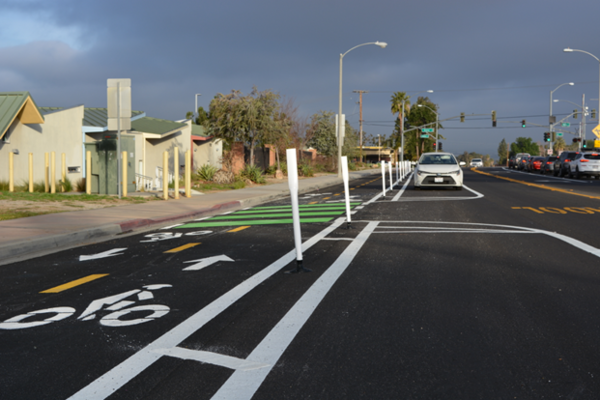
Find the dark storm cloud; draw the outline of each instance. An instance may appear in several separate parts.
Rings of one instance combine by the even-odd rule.
[[[421,1],[272,1],[66,1],[13,1],[0,5],[0,10],[32,11],[58,26],[76,29],[76,37],[71,44],[40,34],[36,42],[0,46],[0,84],[4,90],[29,90],[39,104],[66,106],[83,103],[92,107],[106,104],[106,78],[125,77],[132,78],[134,107],[156,117],[177,119],[193,108],[195,93],[202,93],[201,104],[206,107],[215,93],[238,89],[248,93],[254,85],[294,98],[302,113],[309,115],[322,109],[337,110],[339,54],[361,43],[380,40],[390,44],[384,49],[369,45],[352,51],[344,59],[344,113],[356,127],[358,119],[355,90],[370,90],[364,98],[365,131],[388,135],[394,126],[389,101],[392,91],[437,91],[427,96],[439,106],[441,119],[463,113],[483,114],[495,109],[500,117],[525,116],[544,125],[548,117],[533,117],[548,112],[549,92],[562,82],[591,82],[561,88],[554,96],[579,103],[583,92],[590,98],[598,98],[598,63],[587,55],[561,52],[566,47],[580,48],[600,56],[596,27],[600,4],[596,1]],[[545,128],[491,130],[489,118],[463,123],[448,121],[444,148],[453,152],[478,151],[494,156],[502,136],[511,141],[518,136],[529,136],[539,141]],[[562,103],[556,109],[569,110]]]

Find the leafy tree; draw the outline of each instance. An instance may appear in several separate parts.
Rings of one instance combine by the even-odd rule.
[[[407,92],[394,92],[390,99],[391,105],[391,110],[392,114],[398,113],[398,117],[396,121],[394,133],[392,135],[395,139],[392,146],[397,154],[397,150],[401,147],[402,143],[402,138],[401,140],[403,134],[401,121],[405,120],[407,115],[410,111],[410,96],[405,93]],[[404,100],[404,110],[402,104]],[[402,149],[404,153],[405,149]]]
[[[501,165],[506,165],[507,161],[507,155],[508,145],[505,139],[503,138],[498,147],[499,163]]]
[[[330,111],[321,111],[313,115],[310,122],[309,129],[311,137],[307,144],[315,149],[323,155],[329,157],[337,154],[337,138],[335,130],[334,113]]]
[[[437,117],[435,113],[438,109],[437,105],[430,101],[428,97],[424,97],[420,96],[408,115],[408,122],[414,127],[419,127],[425,125],[436,129],[436,124],[435,124]],[[445,138],[436,131],[426,139],[420,139],[421,131],[417,129],[413,132],[408,136],[405,137],[405,145],[407,152],[411,153],[411,148],[415,148],[414,158],[418,159],[420,154],[427,151],[433,151],[433,143],[435,143],[435,137],[437,134],[440,140]],[[439,128],[444,128],[440,123]],[[426,107],[418,107],[418,105],[422,105]]]
[[[276,126],[274,118],[278,105],[279,95],[268,90],[260,92],[255,86],[249,95],[243,96],[241,92],[234,90],[229,95],[217,94],[210,103],[209,120],[210,124],[209,129],[211,134],[224,140],[227,149],[231,149],[232,144],[236,141],[241,141],[250,146],[250,165],[254,167],[254,149],[258,144],[262,144],[265,137],[270,137],[271,131],[276,130]]]
[[[208,128],[209,117],[207,112],[205,111],[203,107],[199,106],[197,111],[198,115],[192,122],[193,123],[197,125],[202,125],[206,128]],[[190,119],[193,118],[194,114],[193,112],[189,111],[186,114],[186,119]]]
[[[532,138],[518,137],[515,142],[511,143],[510,148],[512,154],[523,153],[527,153],[533,156],[539,155],[539,146],[535,143],[533,143]]]

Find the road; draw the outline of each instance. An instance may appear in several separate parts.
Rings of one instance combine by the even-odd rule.
[[[313,272],[285,273],[296,270],[289,198],[245,210],[124,237],[4,266],[0,290],[0,379],[3,399],[424,399],[597,399],[599,394],[600,264],[600,240],[596,228],[600,214],[600,180],[579,181],[528,174],[499,168],[465,170],[465,187],[462,191],[433,189],[415,190],[408,179],[381,197],[381,179],[375,176],[352,182],[350,193],[353,212],[350,230],[345,223],[342,186],[301,196],[304,266]]]

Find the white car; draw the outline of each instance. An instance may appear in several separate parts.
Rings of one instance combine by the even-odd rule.
[[[463,184],[463,173],[459,164],[453,154],[441,152],[433,153],[424,153],[419,160],[414,173],[414,186],[416,190],[422,187],[452,187],[461,191]]]
[[[575,158],[568,163],[569,173],[569,177],[578,179],[585,175],[588,176],[595,176],[600,180],[600,153],[592,152],[584,152],[576,155]]]
[[[470,166],[473,167],[483,167],[483,160],[480,158],[475,158],[471,161]]]

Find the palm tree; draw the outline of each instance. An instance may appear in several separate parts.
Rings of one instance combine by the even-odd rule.
[[[407,95],[406,92],[394,92],[390,99],[391,105],[391,110],[392,114],[398,113],[398,134],[395,141],[396,142],[394,148],[396,151],[396,156],[401,145],[403,132],[402,129],[402,124],[401,122],[410,111],[410,96]],[[401,150],[404,152],[404,149]],[[404,103],[404,110],[403,108]]]

